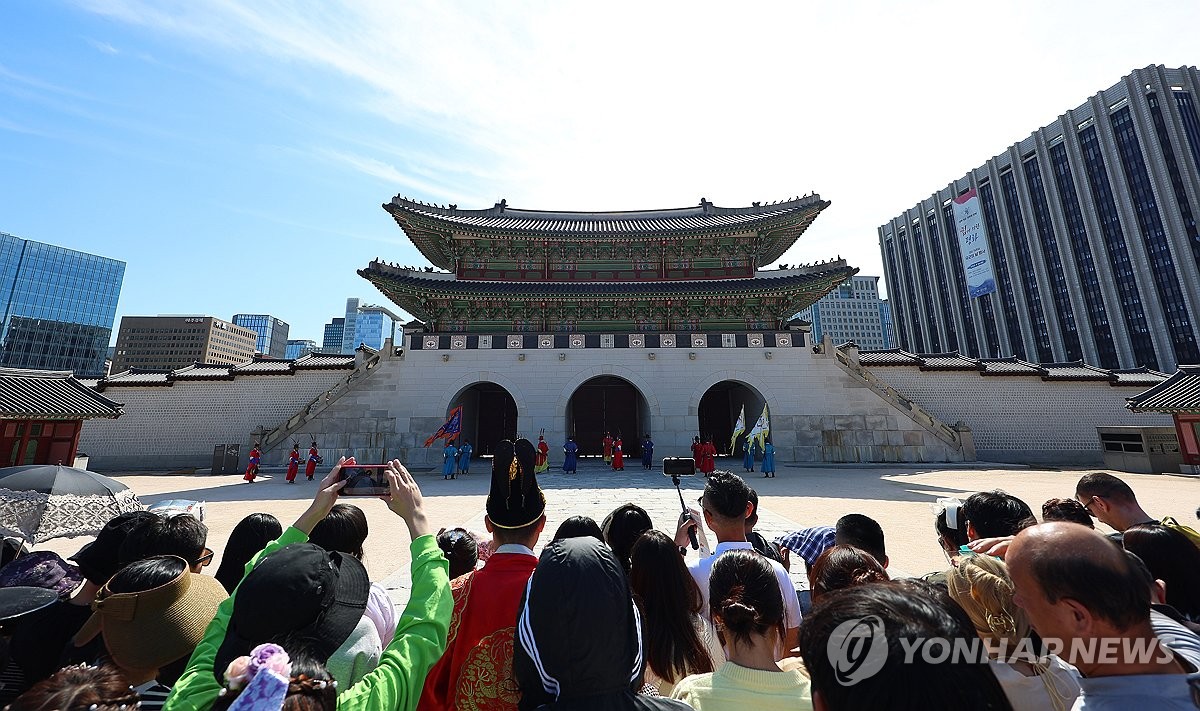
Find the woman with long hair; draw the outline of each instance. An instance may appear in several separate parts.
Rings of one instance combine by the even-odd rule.
[[[671,697],[683,701],[699,711],[790,710],[813,709],[809,678],[794,667],[785,672],[778,662],[777,652],[784,637],[784,604],[777,578],[769,560],[754,550],[736,549],[720,555],[713,564],[709,583],[710,614],[728,655],[728,661],[714,672],[690,676],[677,683]]]
[[[724,662],[725,656],[711,625],[703,614],[701,592],[686,567],[672,539],[662,532],[653,529],[643,533],[633,545],[630,584],[635,598],[643,613],[644,656],[646,660],[646,683],[654,685],[662,696],[669,695],[678,681],[689,675],[710,672]]]
[[[1077,671],[1054,655],[1048,655],[1038,662],[1028,661],[1036,649],[1030,637],[1030,625],[1024,611],[1014,603],[1014,586],[1004,562],[991,556],[968,556],[947,572],[946,586],[950,596],[967,614],[980,637],[987,645],[993,671],[1015,711],[1049,709],[1060,711],[1071,708],[1080,691],[1079,675]]]
[[[273,515],[266,513],[252,513],[241,520],[232,531],[223,552],[220,566],[214,576],[230,594],[244,576],[246,564],[271,541],[277,539],[282,533],[282,525]]]
[[[1166,604],[1174,608],[1189,622],[1200,622],[1200,550],[1183,534],[1166,526],[1156,524],[1139,524],[1126,529],[1123,535],[1123,544],[1126,550],[1138,556],[1146,565],[1155,580],[1163,580],[1166,590]]]

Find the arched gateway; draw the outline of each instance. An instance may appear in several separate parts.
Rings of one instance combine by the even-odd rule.
[[[744,411],[745,415],[745,429],[747,433],[757,420],[762,411],[766,401],[762,394],[755,388],[739,381],[725,380],[710,387],[701,398],[698,410],[698,426],[702,437],[711,437],[718,453],[722,455],[739,455],[743,453],[743,438],[739,437],[739,441],[731,445],[732,434],[739,415]]]
[[[470,440],[477,456],[490,455],[495,444],[501,440],[514,438],[518,430],[518,412],[515,400],[509,391],[500,385],[492,382],[478,382],[461,390],[449,404],[448,412],[459,406],[463,407],[462,428],[459,439]]]
[[[641,456],[641,436],[649,431],[650,410],[646,400],[632,383],[616,376],[606,375],[593,378],[580,385],[571,396],[567,409],[566,432],[574,437],[582,456],[602,454],[602,441],[607,431],[614,437],[621,436],[624,456]]]

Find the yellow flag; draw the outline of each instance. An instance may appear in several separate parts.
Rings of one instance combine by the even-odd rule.
[[[740,435],[745,432],[745,406],[743,405],[738,419],[733,431],[730,448],[730,452],[735,452],[737,440]]]

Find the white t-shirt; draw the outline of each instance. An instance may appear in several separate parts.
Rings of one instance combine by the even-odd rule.
[[[718,556],[730,550],[745,549],[753,550],[753,545],[745,541],[720,543],[714,548],[713,555],[688,563],[688,569],[702,592],[703,600],[703,613],[711,619],[709,593],[709,582],[712,566]],[[798,597],[788,572],[778,562],[764,557],[771,565],[778,581],[784,604],[784,627],[790,629],[800,627],[801,613]]]

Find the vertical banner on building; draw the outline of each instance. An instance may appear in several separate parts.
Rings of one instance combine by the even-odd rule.
[[[953,199],[953,211],[969,296],[973,298],[994,292],[996,288],[996,281],[987,240],[983,225],[979,199],[976,191],[973,187],[967,192]]]

